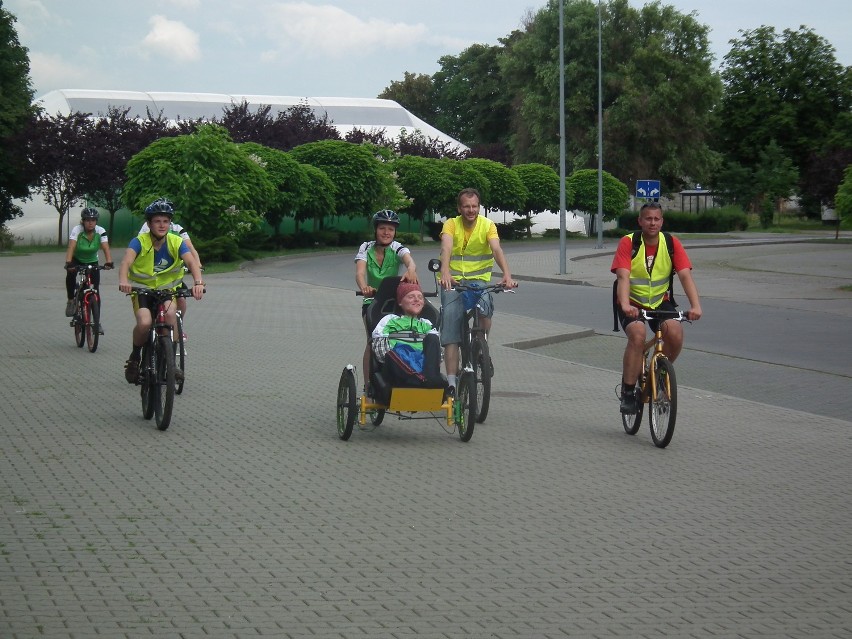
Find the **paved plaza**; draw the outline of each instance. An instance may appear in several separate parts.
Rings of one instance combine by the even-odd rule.
[[[209,291],[202,302],[190,302],[187,380],[166,433],[142,418],[139,390],[123,381],[123,364],[130,348],[131,304],[117,289],[116,271],[102,275],[104,335],[96,354],[76,347],[64,310],[62,257],[59,253],[0,258],[0,638],[59,638],[214,637],[351,638],[760,637],[852,637],[852,422],[766,405],[687,386],[681,387],[677,429],[669,449],[654,448],[645,422],[634,438],[623,433],[614,392],[618,374],[509,345],[534,344],[587,329],[502,313],[490,341],[496,369],[491,412],[466,444],[439,421],[400,421],[389,416],[380,427],[342,442],[335,432],[335,398],[340,372],[348,362],[360,365],[364,337],[353,292],[258,275],[249,270],[206,277]],[[704,277],[701,291],[736,296],[737,283]],[[512,260],[518,275],[551,257],[533,253]]]

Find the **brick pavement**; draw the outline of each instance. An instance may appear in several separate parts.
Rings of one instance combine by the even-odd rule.
[[[104,273],[104,336],[97,354],[77,349],[63,312],[61,256],[0,257],[0,637],[533,637],[847,637],[852,635],[850,423],[684,388],[677,431],[669,449],[656,450],[645,427],[633,438],[622,433],[610,372],[503,346],[578,328],[504,315],[491,341],[497,371],[491,413],[466,445],[435,422],[401,422],[389,417],[379,429],[340,443],[335,432],[334,403],[337,381],[344,363],[361,361],[362,331],[351,292],[247,274],[211,275],[206,300],[192,304],[188,320],[190,362],[184,395],[177,399],[172,427],[162,434],[141,417],[138,391],[122,380],[131,323],[129,304],[115,289],[115,273]]]

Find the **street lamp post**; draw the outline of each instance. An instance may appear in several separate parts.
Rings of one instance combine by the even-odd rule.
[[[559,274],[566,274],[566,204],[565,181],[565,115],[564,58],[563,0],[559,0],[559,7],[559,137],[560,192],[559,196],[560,216],[560,253]]]
[[[596,248],[603,249],[603,236],[602,232],[603,218],[602,155],[603,151],[602,132],[602,63],[601,8],[601,2],[598,0],[597,6],[598,12],[598,201],[597,224],[597,243]]]

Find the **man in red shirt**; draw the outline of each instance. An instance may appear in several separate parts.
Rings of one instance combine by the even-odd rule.
[[[657,203],[646,203],[641,208],[638,219],[642,239],[634,256],[632,233],[620,239],[611,268],[617,279],[617,309],[620,322],[628,339],[623,358],[622,392],[620,411],[625,414],[635,414],[639,408],[634,389],[643,365],[643,352],[646,336],[645,321],[639,318],[639,308],[675,311],[669,284],[672,272],[676,273],[690,305],[686,315],[689,320],[698,320],[702,314],[698,291],[691,274],[692,265],[680,241],[672,236],[671,256],[667,242],[660,242],[663,219],[662,207]],[[674,361],[683,348],[683,331],[680,322],[666,319],[663,324],[665,337],[664,352],[670,361]]]

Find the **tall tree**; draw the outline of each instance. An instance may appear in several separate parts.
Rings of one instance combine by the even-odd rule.
[[[263,214],[267,222],[277,234],[282,220],[286,217],[295,215],[300,205],[311,197],[311,186],[308,181],[308,177],[302,166],[286,152],[271,148],[252,142],[240,144],[241,149],[253,160],[263,168],[275,188],[275,194]]]
[[[393,100],[422,120],[436,126],[436,108],[433,96],[433,81],[431,76],[424,74],[416,74],[406,71],[402,81],[392,81],[377,97],[381,99]]]
[[[591,236],[596,230],[596,216],[598,208],[598,171],[593,169],[581,169],[571,174],[566,180],[566,189],[571,195],[569,206],[587,214],[588,222],[588,232]],[[619,215],[625,211],[629,202],[628,190],[627,186],[609,173],[604,170],[602,177],[603,196],[602,203],[602,212],[604,221],[615,219]]]
[[[788,29],[779,35],[773,27],[764,26],[743,33],[723,60],[722,73],[724,96],[718,112],[717,145],[732,160],[748,167],[756,167],[760,155],[774,139],[805,179],[800,186],[810,214],[818,215],[820,200],[828,200],[833,189],[811,183],[806,179],[814,173],[808,169],[808,164],[823,149],[842,118],[848,118],[852,107],[852,68],[845,68],[836,61],[833,47],[809,28],[803,27],[795,31]],[[838,178],[842,166],[833,171]]]
[[[547,211],[556,212],[559,208],[560,182],[559,175],[551,167],[537,163],[519,164],[512,167],[512,171],[516,173],[527,190],[527,197],[523,207],[520,211],[528,218],[527,235],[531,237],[532,216]]]
[[[13,198],[23,198],[29,194],[29,176],[22,136],[37,113],[32,105],[33,93],[30,81],[28,52],[26,48],[20,45],[15,27],[15,17],[3,8],[0,1],[0,228],[7,221],[22,214],[20,208],[13,204]]]

